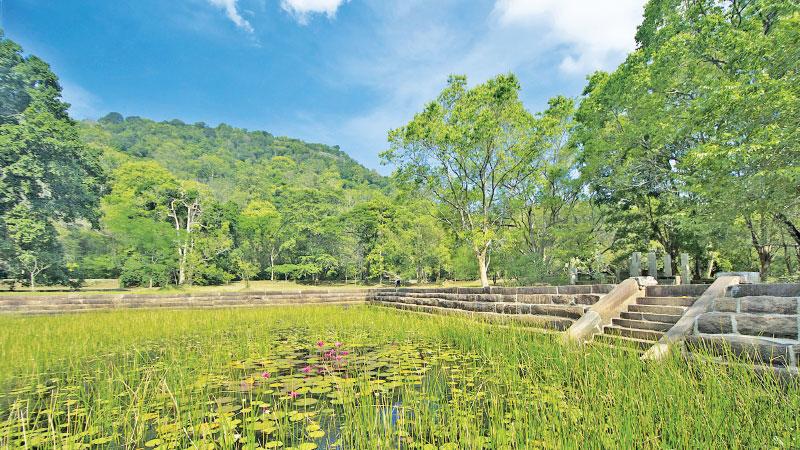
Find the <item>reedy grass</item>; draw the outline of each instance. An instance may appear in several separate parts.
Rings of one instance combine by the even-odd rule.
[[[155,411],[164,420],[161,426],[177,426],[184,445],[200,448],[209,443],[187,430],[212,412],[215,393],[197,386],[199,379],[210,374],[235,381],[242,374],[231,366],[232,361],[268,357],[287,331],[300,334],[310,342],[339,340],[348,345],[382,346],[395,342],[411,343],[454,360],[428,371],[421,385],[403,385],[395,396],[363,397],[343,405],[335,430],[343,448],[437,448],[430,445],[458,448],[793,448],[800,446],[800,387],[796,381],[785,382],[770,374],[759,374],[745,366],[723,366],[701,360],[688,363],[676,353],[663,362],[642,362],[636,353],[599,346],[581,348],[563,345],[558,335],[511,326],[504,327],[458,318],[415,314],[374,307],[335,307],[331,306],[210,310],[133,310],[30,317],[0,316],[0,385],[8,398],[19,398],[18,404],[0,403],[1,421],[29,416],[33,411],[63,409],[66,397],[76,400],[69,408],[85,408],[84,416],[52,418],[42,447],[66,448],[65,435],[96,430],[84,440],[117,433],[106,446],[132,448],[155,436],[146,418]],[[241,429],[219,422],[225,430],[207,438],[220,448],[253,448],[234,442]],[[57,377],[59,396],[35,396],[36,386],[47,384],[49,379]],[[368,392],[371,380],[365,374],[344,392]],[[285,417],[275,421],[277,438],[290,435],[291,424]],[[290,412],[289,403],[275,403],[274,409]],[[11,440],[0,432],[0,445],[10,446]],[[42,398],[59,404],[42,404]],[[398,420],[390,420],[394,410]]]

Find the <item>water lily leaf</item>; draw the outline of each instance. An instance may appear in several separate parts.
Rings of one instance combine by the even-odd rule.
[[[297,398],[294,402],[296,406],[308,406],[316,404],[318,401],[317,399],[310,397],[306,397],[304,398]]]

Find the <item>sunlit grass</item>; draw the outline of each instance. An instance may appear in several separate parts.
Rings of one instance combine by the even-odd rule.
[[[783,383],[769,375],[758,375],[745,367],[725,367],[703,362],[686,363],[677,355],[662,363],[644,363],[633,353],[600,347],[578,348],[563,346],[559,336],[512,327],[500,327],[457,318],[414,314],[366,306],[167,311],[139,310],[31,317],[0,316],[0,381],[4,395],[0,403],[0,446],[131,448],[256,448],[274,446],[301,448],[529,448],[544,447],[599,448],[726,448],[799,447],[800,391],[796,382]]]
[[[99,279],[97,280],[87,280],[86,285],[76,292],[84,294],[153,294],[166,295],[178,293],[201,293],[292,290],[344,290],[394,287],[393,283],[363,283],[334,281],[315,284],[278,280],[274,281],[266,280],[253,280],[248,285],[243,281],[235,281],[224,285],[204,286],[177,286],[173,285],[153,288],[143,287],[120,288],[118,279]],[[8,290],[6,285],[0,285],[0,296],[7,295],[13,296],[26,295],[38,296],[67,294],[73,292],[66,286],[38,286],[36,291],[17,284],[14,290]],[[466,280],[462,281],[444,280],[440,283],[415,283],[412,287],[481,287],[480,280]]]

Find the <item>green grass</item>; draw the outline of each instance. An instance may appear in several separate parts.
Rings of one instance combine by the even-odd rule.
[[[172,285],[162,288],[158,287],[152,288],[143,287],[125,288],[120,288],[118,279],[98,279],[96,280],[87,280],[86,285],[77,292],[84,294],[160,294],[166,295],[178,293],[210,293],[219,292],[295,290],[344,290],[393,287],[392,283],[374,284],[331,282],[326,282],[318,284],[309,284],[292,281],[281,281],[257,280],[251,281],[249,288],[244,281],[237,281],[217,286],[185,286],[179,287]],[[12,292],[3,285],[0,289],[0,296],[7,295],[16,296],[21,295],[42,296],[72,293],[67,286],[38,286],[35,291],[18,284]],[[455,281],[447,280],[438,284],[432,283],[414,284],[413,287],[480,287],[480,281]]]
[[[0,316],[0,448],[261,448],[282,444],[283,448],[494,448],[797,448],[800,444],[800,387],[742,367],[725,367],[703,362],[686,363],[676,355],[661,363],[644,363],[633,353],[594,346],[583,349],[563,345],[558,334],[485,324],[457,318],[423,315],[363,306],[171,311],[142,310],[31,317]]]

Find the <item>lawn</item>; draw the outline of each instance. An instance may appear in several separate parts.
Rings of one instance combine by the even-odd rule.
[[[132,310],[35,317],[0,316],[0,448],[267,448],[462,449],[639,447],[644,448],[800,447],[800,386],[740,368],[730,368],[703,362],[686,363],[677,355],[662,363],[643,363],[632,353],[594,345],[583,349],[563,345],[558,334],[479,323],[465,319],[409,313],[367,306],[323,307],[167,311]]]

